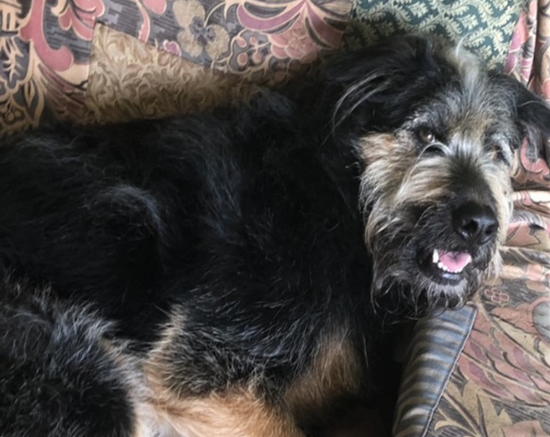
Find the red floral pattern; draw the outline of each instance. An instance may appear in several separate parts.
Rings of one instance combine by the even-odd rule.
[[[266,31],[274,55],[280,59],[289,59],[308,62],[314,59],[317,52],[316,46],[318,45],[327,49],[332,49],[338,47],[343,34],[342,29],[336,28],[327,21],[328,15],[324,4],[323,7],[310,0],[295,0],[287,2],[282,10],[280,3],[270,5],[264,2],[257,0],[238,5],[237,15],[241,24],[248,29],[259,32]],[[345,18],[347,14],[347,9],[343,15],[333,14],[333,17]],[[263,13],[257,13],[260,9]]]
[[[506,65],[505,71],[514,76],[540,95],[550,101],[550,0],[529,0],[522,15],[515,32]]]
[[[25,9],[18,0],[3,0],[0,15],[1,32],[6,36],[0,39],[0,132],[11,131],[35,124],[49,112],[59,117],[81,120],[86,118],[85,97],[93,37],[97,23],[105,24],[178,56],[222,72],[241,75],[249,80],[271,83],[283,80],[326,52],[334,50],[339,46],[351,7],[350,0],[285,0],[275,3],[268,0],[59,0],[55,3],[44,0],[32,0]]]

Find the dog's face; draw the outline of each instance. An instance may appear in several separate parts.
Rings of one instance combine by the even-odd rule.
[[[509,196],[511,189],[510,174],[516,149],[529,130],[550,121],[548,110],[541,102],[510,79],[488,73],[474,56],[462,49],[434,43],[409,36],[376,51],[355,80],[348,80],[334,116],[336,131],[341,123],[361,126],[356,143],[358,154],[365,166],[361,178],[360,200],[365,212],[366,240],[373,259],[373,297],[390,296],[393,303],[420,315],[435,307],[455,307],[464,303],[488,273],[497,272],[500,259],[497,248],[504,241],[512,207]]]

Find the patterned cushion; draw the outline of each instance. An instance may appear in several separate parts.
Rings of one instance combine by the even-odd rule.
[[[344,38],[344,44],[349,50],[397,33],[419,32],[444,36],[454,41],[462,40],[463,44],[481,55],[491,67],[501,67],[506,59],[513,31],[517,23],[523,0],[502,0],[497,2],[489,0],[465,0],[453,1],[431,0],[353,0],[352,17]]]
[[[240,81],[271,83],[283,80],[321,56],[339,47],[351,6],[351,0],[312,0],[275,2],[267,0],[61,0],[57,2],[1,0],[0,12],[0,133],[35,125],[49,115],[80,122],[105,120],[112,101],[88,93],[104,89],[100,86],[90,87],[90,58],[94,52],[95,72],[109,72],[108,62],[113,62],[109,85],[115,93],[118,86],[127,89],[127,83],[113,82],[116,71],[124,71],[124,78],[133,75],[133,99],[115,119],[166,115],[157,103],[157,110],[151,110],[152,96],[150,92],[156,85],[174,90],[176,86],[160,82],[153,69],[166,79],[184,71],[195,77],[200,66],[213,88],[199,86],[205,101],[219,103],[237,94],[227,92],[228,84]],[[177,111],[197,109],[200,94],[179,92],[183,100],[167,106]],[[128,39],[100,28],[104,25],[133,37],[132,50],[120,43]],[[178,62],[152,52],[153,48],[170,53],[188,62]],[[137,41],[146,42],[150,45],[145,49],[137,48]],[[130,73],[130,65],[144,67],[142,72],[138,67]],[[148,53],[142,59],[135,59],[138,53]],[[218,86],[215,79],[219,77],[222,83]],[[145,64],[161,60],[161,64]],[[172,73],[163,74],[172,67]],[[95,80],[102,80],[97,74]]]

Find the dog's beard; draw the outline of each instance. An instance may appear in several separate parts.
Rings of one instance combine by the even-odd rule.
[[[459,308],[466,304],[487,277],[497,272],[500,258],[496,251],[496,242],[485,247],[467,248],[457,243],[456,237],[441,216],[445,214],[443,209],[433,209],[414,221],[393,217],[390,224],[384,227],[383,232],[367,235],[368,243],[373,259],[373,273],[372,296],[374,308],[388,316],[420,318],[439,310]],[[470,259],[456,261],[450,267],[457,271],[443,271],[444,266],[437,257],[459,258],[459,255]]]

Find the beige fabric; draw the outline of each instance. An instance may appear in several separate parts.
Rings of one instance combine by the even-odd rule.
[[[85,103],[93,119],[102,123],[128,120],[136,118],[149,118],[160,117],[209,108],[231,101],[235,102],[249,98],[258,90],[257,86],[240,78],[216,72],[139,41],[128,35],[103,25],[97,25],[94,37],[87,93]]]

